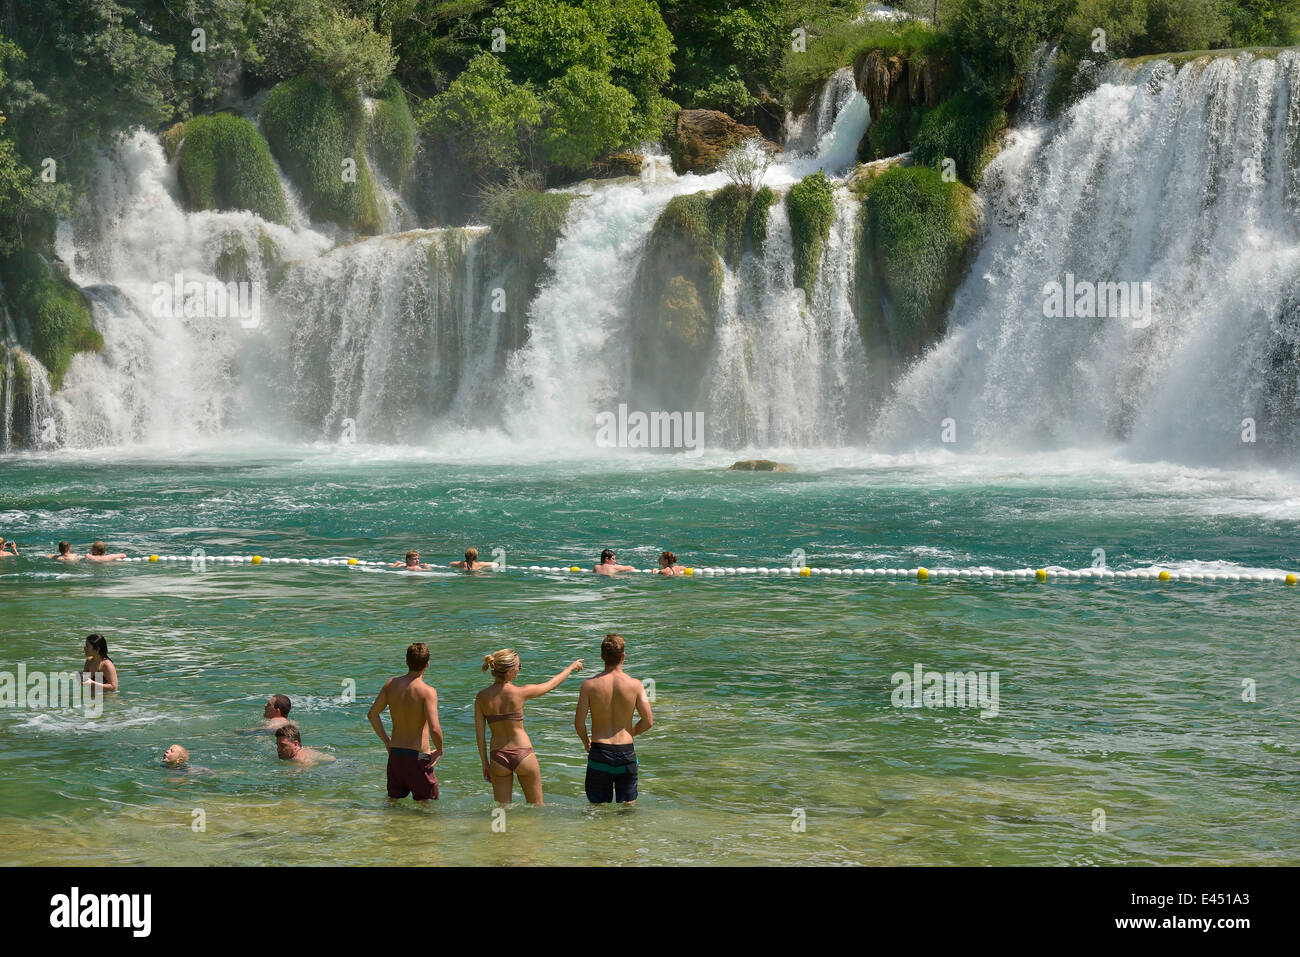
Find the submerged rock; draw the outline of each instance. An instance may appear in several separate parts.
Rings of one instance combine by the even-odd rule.
[[[779,472],[796,472],[796,466],[765,459],[739,460],[730,466],[728,470]]]

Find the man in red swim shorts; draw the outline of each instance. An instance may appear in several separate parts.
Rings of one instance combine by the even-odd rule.
[[[399,799],[410,795],[418,801],[438,798],[438,787],[434,768],[443,752],[443,742],[437,710],[436,689],[424,683],[423,676],[429,661],[429,650],[423,642],[409,645],[406,654],[408,674],[387,680],[368,712],[369,721],[388,751],[387,792],[390,798]],[[386,707],[389,711],[392,724],[391,739],[384,727],[381,716]]]

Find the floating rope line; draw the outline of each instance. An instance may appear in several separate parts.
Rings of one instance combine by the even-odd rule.
[[[761,576],[766,577],[836,577],[906,579],[921,581],[949,579],[964,581],[1006,580],[1047,582],[1056,581],[1131,581],[1269,583],[1296,586],[1300,581],[1296,573],[1236,573],[1155,569],[1116,571],[1104,568],[1070,570],[1059,567],[1000,570],[985,568],[854,568],[786,567],[685,567],[683,577]],[[177,555],[151,555],[146,557],[130,557],[122,560],[129,563],[166,563],[343,566],[405,569],[401,564],[352,558],[271,558],[258,555],[195,556]],[[555,573],[596,574],[581,566],[512,565],[498,570]],[[639,573],[655,573],[657,569],[642,569]]]

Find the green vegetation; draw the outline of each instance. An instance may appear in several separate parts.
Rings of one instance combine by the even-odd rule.
[[[1167,53],[1176,67],[1206,54],[1217,55],[1245,46],[1288,46],[1300,42],[1300,0],[1141,0],[1125,3],[1114,0],[1075,0],[1062,23],[1058,67],[1048,99],[1058,110],[1089,91],[1096,82],[1097,71],[1080,71],[1083,61],[1099,64],[1114,59],[1139,59]]]
[[[94,327],[89,305],[79,289],[63,277],[51,272],[40,257],[34,253],[28,252],[0,260],[0,276],[4,279],[5,289],[16,309],[26,318],[32,333],[31,351],[49,371],[52,389],[58,388],[74,354],[80,351],[101,349],[104,341]]]
[[[914,355],[942,334],[945,309],[968,264],[978,226],[973,194],[964,184],[944,181],[940,173],[927,167],[897,167],[882,173],[867,186],[859,258],[858,297],[859,318],[870,341],[887,341],[901,354]],[[881,305],[887,302],[893,321],[886,325]]]
[[[745,240],[749,248],[758,253],[762,251],[767,236],[770,207],[776,202],[776,196],[771,188],[763,186],[755,194],[747,210],[744,227]]]
[[[422,104],[417,116],[420,129],[434,140],[434,150],[445,163],[455,155],[478,177],[486,179],[504,171],[521,168],[531,145],[531,139],[541,120],[541,104],[532,90],[511,80],[507,69],[495,55],[485,53],[478,55],[444,93]]]
[[[830,20],[812,24],[809,29],[806,53],[786,50],[779,77],[779,84],[792,104],[805,104],[817,83],[843,67],[851,66],[858,55],[872,49],[881,49],[889,55],[899,54],[923,56],[939,56],[951,49],[952,41],[949,35],[919,22],[866,21],[858,22]]]
[[[498,242],[511,251],[520,262],[538,271],[554,250],[572,202],[577,198],[573,193],[544,192],[525,180],[516,179],[509,184],[489,190],[483,202],[484,217]]]
[[[815,285],[823,250],[835,215],[834,188],[823,172],[819,172],[806,177],[788,191],[786,201],[792,235],[794,264],[794,282],[796,287],[804,289],[810,299]]]
[[[294,184],[301,190],[314,217],[331,220],[365,234],[378,230],[380,221],[374,180],[366,158],[364,142],[364,112],[359,97],[325,87],[307,75],[276,85],[263,106],[262,123],[275,156]],[[182,154],[188,149],[188,136]]]
[[[415,124],[409,109],[404,91],[395,79],[390,79],[377,100],[371,118],[370,132],[377,161],[380,168],[397,189],[401,190],[410,171],[416,152]]]
[[[988,97],[970,93],[960,93],[925,113],[912,144],[914,164],[941,168],[945,158],[954,160],[956,175],[968,185],[977,186],[984,167],[994,154],[998,135],[1006,128],[1008,120],[1005,111]]]
[[[197,116],[184,125],[183,143],[180,147],[180,177],[191,207],[197,210],[250,210],[267,220],[279,223],[287,222],[287,207],[278,176],[266,143],[251,122],[235,114],[222,113],[210,116]]]

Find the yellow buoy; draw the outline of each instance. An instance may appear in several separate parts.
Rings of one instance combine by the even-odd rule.
[[[1158,579],[1161,581],[1169,581],[1171,576],[1167,570],[1163,570],[1159,572]]]
[[[803,577],[809,577],[811,574],[811,569],[806,566],[799,569],[799,575]]]
[[[346,561],[348,565],[354,565],[358,564],[358,560],[354,558],[350,558]],[[255,561],[260,560],[255,558]]]
[[[695,570],[691,567],[686,567],[684,570],[684,574],[687,576],[693,576]]]
[[[1293,586],[1297,585],[1298,581],[1297,574],[1291,573],[1286,575],[1285,581],[1287,585]]]
[[[148,560],[155,563],[159,560],[157,554],[149,556]]]
[[[252,564],[259,565],[262,563],[262,557],[259,555],[254,555],[251,560]]]
[[[929,577],[929,570],[923,567],[919,567],[917,571],[917,578],[920,580],[927,580]]]
[[[571,566],[569,569],[570,572],[576,573],[582,570],[579,566]]]
[[[1038,569],[1036,572],[1036,577],[1038,581],[1043,581],[1047,580],[1047,573],[1045,569]]]

